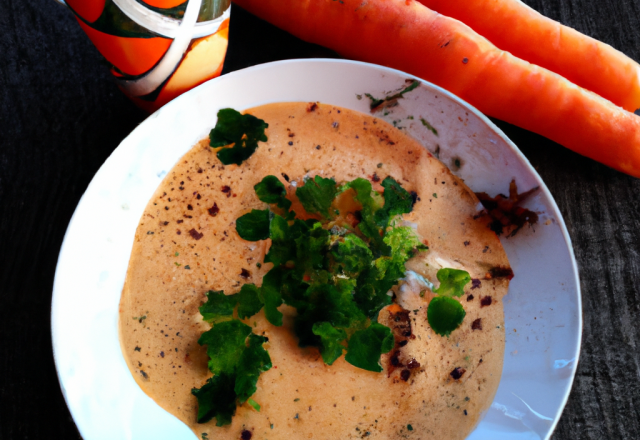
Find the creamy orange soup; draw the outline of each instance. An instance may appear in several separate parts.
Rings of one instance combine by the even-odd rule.
[[[120,307],[120,338],[126,361],[138,385],[162,407],[188,425],[200,439],[238,439],[248,431],[253,439],[341,439],[361,438],[392,439],[403,438],[451,440],[466,438],[492,401],[500,379],[505,341],[502,298],[509,288],[506,278],[488,279],[491,268],[509,266],[498,237],[488,229],[486,217],[478,216],[476,195],[414,139],[378,118],[329,105],[279,102],[246,111],[268,122],[267,139],[243,165],[223,166],[205,139],[196,145],[172,169],[149,202],[136,233]],[[391,368],[391,353],[382,357],[383,373],[360,370],[340,358],[331,367],[324,364],[316,348],[299,349],[292,327],[294,310],[282,305],[285,325],[276,328],[267,322],[262,312],[245,321],[255,333],[269,337],[265,346],[274,366],[261,375],[253,399],[262,406],[259,412],[247,404],[238,407],[231,426],[215,427],[215,419],[202,425],[196,422],[197,402],[190,389],[202,387],[209,375],[206,352],[197,342],[200,334],[210,328],[198,312],[208,290],[224,290],[227,294],[236,293],[245,282],[259,285],[270,264],[261,265],[270,241],[248,242],[236,235],[235,220],[250,210],[266,208],[256,197],[253,186],[269,173],[279,177],[291,195],[304,176],[334,177],[338,182],[364,177],[375,183],[389,175],[419,196],[413,210],[404,220],[417,224],[417,232],[427,241],[430,251],[407,262],[411,272],[396,290],[398,304],[408,310],[413,338],[395,355],[399,368]],[[466,286],[461,302],[467,314],[463,324],[448,337],[437,336],[426,322],[426,311],[433,294],[417,281],[422,277],[437,283],[435,273],[441,266],[465,269],[476,281]],[[380,311],[380,322],[393,326],[388,309]],[[415,362],[406,382],[402,372],[413,358]]]

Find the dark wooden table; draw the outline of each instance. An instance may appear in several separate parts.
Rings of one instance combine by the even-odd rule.
[[[50,330],[51,293],[57,258],[67,225],[79,200],[96,171],[117,145],[146,116],[122,95],[112,81],[106,65],[68,11],[51,0],[1,0],[0,5],[0,367],[0,440],[19,439],[80,438],[62,396],[53,363]],[[592,439],[639,439],[640,430],[640,181],[577,155],[537,135],[499,122],[500,127],[513,139],[546,181],[566,220],[580,270],[583,301],[584,330],[580,364],[571,396],[553,438],[557,440]],[[532,6],[550,17],[606,42],[640,61],[640,0],[526,0]],[[232,12],[230,45],[224,73],[260,63],[287,58],[335,56],[329,50],[306,44],[236,8]]]

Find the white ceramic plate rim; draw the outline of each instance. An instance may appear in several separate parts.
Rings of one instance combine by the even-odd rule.
[[[283,61],[255,66],[215,79],[196,88],[179,97],[148,118],[128,136],[107,160],[98,172],[81,199],[68,227],[60,253],[54,283],[52,303],[52,337],[54,357],[63,394],[81,434],[88,440],[99,438],[87,427],[86,414],[80,410],[77,401],[72,402],[69,393],[73,380],[66,370],[62,372],[62,364],[74,363],[61,354],[61,349],[67,342],[61,335],[61,331],[67,319],[72,319],[79,311],[63,307],[69,276],[69,265],[82,257],[69,253],[69,238],[73,230],[85,227],[79,218],[79,212],[91,202],[90,198],[95,196],[95,183],[105,171],[106,166],[117,160],[117,155],[128,141],[140,139],[151,129],[152,121],[164,114],[175,114],[189,107],[189,103],[203,94],[206,89],[216,83],[222,83],[236,79],[245,79],[258,78],[274,69],[337,68],[358,68],[373,69],[385,76],[419,79],[405,73],[383,67],[345,60],[308,59]],[[568,398],[577,367],[581,340],[582,326],[580,286],[577,266],[568,233],[560,212],[548,189],[526,158],[510,140],[487,118],[477,110],[447,91],[424,81],[420,80],[424,86],[453,101],[464,107],[495,133],[510,149],[540,186],[540,196],[546,203],[549,216],[554,218],[561,233],[568,255],[566,263],[571,267],[573,285],[571,292],[574,297],[577,313],[575,325],[575,351],[568,363],[566,382],[559,404],[552,416],[542,416],[516,395],[534,415],[549,422],[540,430],[532,429],[538,435],[530,438],[550,438]],[[508,418],[521,417],[523,424],[527,416],[515,414],[508,409],[500,409]],[[89,412],[99,410],[98,408],[83,408]],[[108,329],[113,331],[114,327],[110,321]],[[275,101],[267,98],[264,103]],[[138,438],[132,434],[126,438]],[[258,105],[264,102],[254,102]]]

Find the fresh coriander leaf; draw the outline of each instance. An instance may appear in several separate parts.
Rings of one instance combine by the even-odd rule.
[[[464,294],[464,286],[470,282],[471,278],[469,273],[465,271],[451,268],[442,268],[436,273],[437,278],[440,282],[440,286],[432,291],[440,295],[459,297]]]
[[[237,302],[235,295],[225,295],[223,291],[209,291],[206,293],[207,297],[207,301],[199,309],[200,313],[205,321],[210,322],[217,322],[232,319],[233,310]]]
[[[259,293],[260,299],[263,302],[265,311],[265,316],[270,323],[276,326],[282,326],[282,313],[277,309],[283,302],[280,290],[282,286],[283,274],[283,269],[274,266],[263,278],[263,283]]]
[[[258,412],[260,412],[261,408],[261,407],[257,402],[250,398],[248,400],[249,405],[250,405]]]
[[[384,188],[384,194],[383,194],[385,202],[383,208],[376,212],[376,222],[380,227],[385,228],[388,226],[390,218],[396,215],[398,215],[411,212],[413,208],[413,200],[410,193],[405,190],[396,180],[389,176],[383,180],[381,184]]]
[[[244,319],[252,316],[259,312],[262,309],[263,305],[259,297],[259,289],[253,284],[244,284],[239,292],[233,296],[237,297],[238,311],[237,309],[239,319]]]
[[[381,372],[382,368],[380,364],[380,356],[385,353],[389,352],[394,346],[394,336],[389,328],[379,323],[373,323],[366,329],[355,332],[351,337],[348,344],[348,349],[345,360],[355,366],[370,371]]]
[[[428,249],[428,247],[422,243],[414,229],[408,226],[395,226],[385,233],[384,242],[390,246],[392,255],[394,260],[398,261],[402,260],[403,263],[413,256],[414,251],[423,251]]]
[[[392,298],[388,293],[391,288],[398,283],[398,278],[404,276],[403,272],[398,277],[394,278],[388,269],[391,264],[391,259],[388,257],[379,257],[371,267],[364,271],[358,276],[354,299],[364,314],[372,320],[376,320],[379,310],[392,302]],[[397,269],[395,272],[400,273]]]
[[[236,230],[241,238],[248,241],[257,241],[265,239],[269,237],[269,229],[270,223],[269,214],[269,210],[257,210],[253,209],[250,213],[245,214],[236,220]]]
[[[286,190],[284,186],[276,176],[268,175],[262,179],[262,181],[255,185],[254,188],[259,200],[269,204],[274,204],[286,211],[291,207],[291,201],[286,198]]]
[[[243,115],[234,109],[226,108],[219,111],[217,115],[218,119],[215,127],[210,131],[210,146],[213,148],[232,146],[222,149],[217,152],[217,156],[224,165],[235,164],[239,165],[253,154],[258,146],[258,141],[267,142],[267,137],[264,130],[269,126],[266,122],[249,114]]]
[[[250,333],[245,344],[245,348],[242,353],[236,365],[236,369],[237,375],[234,390],[240,403],[244,403],[257,389],[256,384],[261,373],[269,370],[272,366],[271,360],[269,354],[261,345],[267,340],[264,337]]]
[[[381,254],[388,254],[389,249],[384,243],[380,234],[380,228],[375,219],[376,211],[379,211],[382,206],[381,200],[374,198],[377,193],[373,192],[371,184],[368,180],[361,178],[357,178],[346,184],[344,188],[352,188],[356,193],[355,200],[359,202],[362,206],[361,215],[362,221],[358,224],[358,228],[363,235],[373,241],[373,250],[376,255]]]
[[[295,260],[296,243],[295,242],[287,220],[279,215],[274,214],[269,225],[269,237],[272,241],[268,252],[263,261],[274,263],[274,268],[291,260]]]
[[[316,335],[320,337],[321,341],[320,351],[325,364],[330,365],[341,356],[345,347],[341,344],[347,337],[346,332],[341,329],[337,329],[327,322],[322,322],[313,324],[312,332]]]
[[[327,218],[330,217],[329,209],[338,191],[336,183],[333,178],[326,179],[318,175],[313,179],[308,179],[303,186],[297,188],[296,195],[308,213],[318,213]]]
[[[197,419],[198,423],[205,423],[216,417],[216,426],[229,425],[236,410],[236,395],[234,391],[235,381],[235,376],[228,374],[221,374],[208,379],[206,383],[200,389],[194,388],[190,391],[198,399],[198,410]]]
[[[466,313],[460,302],[450,297],[444,296],[436,296],[430,301],[427,311],[427,316],[429,324],[436,334],[443,336],[447,336],[461,325]]]
[[[322,228],[321,222],[315,222],[313,226],[295,239],[296,245],[296,268],[305,273],[311,273],[316,270],[321,270],[326,269],[328,260],[326,256],[329,245],[330,232]]]
[[[321,345],[321,340],[313,331],[313,324],[320,322],[328,322],[336,328],[351,329],[359,329],[364,327],[366,318],[353,299],[353,290],[356,284],[356,280],[339,278],[335,281],[322,275],[330,275],[327,271],[322,271],[317,274],[316,278],[303,295],[306,301],[299,301],[298,314],[294,323],[294,328],[299,339],[299,346],[317,346]]]
[[[308,305],[308,296],[305,294],[309,286],[309,280],[303,281],[304,275],[297,267],[290,271],[284,268],[275,268],[271,270],[274,272],[274,279],[278,279],[279,285],[275,286],[276,290],[279,286],[279,292],[284,303],[301,311]],[[280,271],[276,278],[275,272]]]
[[[231,374],[235,373],[237,365],[247,347],[245,342],[247,338],[252,332],[251,327],[238,320],[232,320],[216,324],[209,330],[203,333],[198,341],[199,345],[207,345],[207,353],[210,358],[208,365],[211,372],[217,375],[222,373]]]
[[[343,271],[350,276],[356,276],[361,272],[370,267],[373,260],[373,255],[366,243],[355,234],[348,234],[341,240],[336,242],[331,251],[334,261],[342,266]]]

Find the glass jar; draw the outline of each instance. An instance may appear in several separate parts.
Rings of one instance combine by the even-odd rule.
[[[111,65],[111,70],[120,89],[142,108],[153,111],[179,95],[209,79],[220,76],[228,44],[228,30],[230,14],[230,0],[63,0],[57,0],[68,6],[85,32],[99,51]]]

